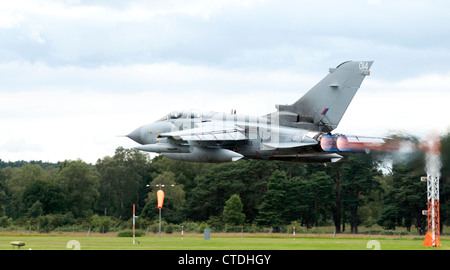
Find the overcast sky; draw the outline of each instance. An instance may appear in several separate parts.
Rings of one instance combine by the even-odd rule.
[[[402,131],[424,137],[431,132],[446,133],[450,125],[450,1],[353,0],[335,1],[268,1],[250,0],[246,1],[216,0],[192,1],[30,0],[0,1],[0,159],[5,161],[26,160],[61,161],[67,159],[80,159],[92,163],[114,152],[118,146],[133,147],[135,142],[117,135],[126,135],[141,125],[155,121],[172,110],[193,108],[203,111],[230,111],[235,108],[238,113],[261,115],[275,111],[274,104],[291,104],[328,73],[328,69],[348,60],[374,60],[370,76],[366,78],[335,132],[369,136],[383,136],[393,131]]]

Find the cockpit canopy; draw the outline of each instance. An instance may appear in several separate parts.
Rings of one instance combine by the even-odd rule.
[[[176,119],[188,119],[203,118],[207,118],[211,117],[214,113],[212,112],[206,113],[202,113],[196,110],[189,110],[187,111],[173,111],[161,118],[159,121],[173,120]]]

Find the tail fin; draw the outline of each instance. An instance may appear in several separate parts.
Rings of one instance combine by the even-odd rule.
[[[277,105],[278,112],[283,113],[296,114],[298,119],[310,119],[315,125],[324,125],[330,131],[336,128],[353,98],[366,75],[370,75],[370,67],[374,61],[347,61],[334,68],[329,69],[330,73],[317,84],[302,97],[292,105]]]

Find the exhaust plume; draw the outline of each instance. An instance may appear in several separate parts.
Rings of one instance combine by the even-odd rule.
[[[431,176],[440,178],[440,171],[442,164],[440,158],[440,139],[438,135],[436,134],[432,134],[428,139],[421,144],[421,148],[425,151],[426,155],[425,157],[426,165],[426,170],[427,174],[431,175]]]

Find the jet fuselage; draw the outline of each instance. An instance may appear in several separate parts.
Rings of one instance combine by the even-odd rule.
[[[350,136],[331,133],[337,126],[365,77],[370,74],[369,69],[374,61],[348,61],[329,69],[329,74],[318,83],[302,97],[291,105],[276,105],[277,111],[263,116],[255,116],[239,115],[234,112],[228,114],[215,112],[203,113],[195,111],[173,112],[153,123],[142,126],[126,135],[141,145],[134,148],[144,151],[160,153],[170,158],[178,160],[200,162],[222,162],[235,161],[242,158],[251,159],[267,159],[300,162],[335,162],[343,157],[338,153],[351,152],[366,152],[370,149],[376,149],[386,142],[381,138]]]

